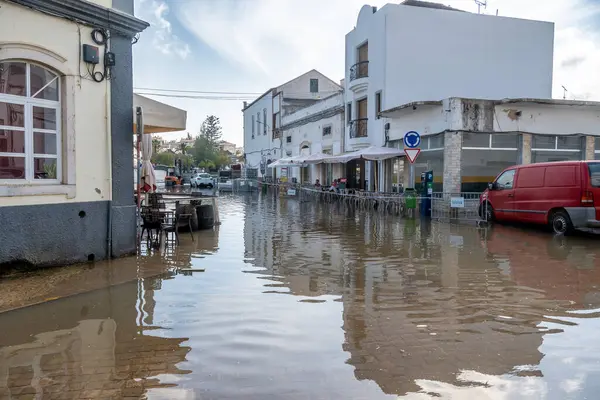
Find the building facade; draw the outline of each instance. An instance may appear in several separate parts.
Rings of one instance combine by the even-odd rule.
[[[281,135],[283,142],[284,155],[288,157],[292,156],[316,154],[320,153],[332,155],[338,155],[343,152],[345,123],[344,118],[344,93],[337,93],[312,105],[282,117]],[[314,182],[318,178],[322,184],[330,184],[335,179],[341,177],[342,169],[339,164],[319,164],[303,168],[288,168],[288,177],[296,178],[300,182]],[[277,176],[281,176],[281,168],[278,168]]]
[[[133,253],[136,248],[136,210],[133,197],[132,142],[133,112],[132,39],[149,25],[134,17],[133,0],[1,0],[0,5],[0,224],[5,228],[0,231],[0,269],[5,264],[54,265],[99,259]],[[97,49],[97,66],[83,61],[84,44]],[[114,54],[114,67],[104,67],[107,52]]]
[[[434,174],[434,190],[448,192],[481,192],[504,169],[513,165],[541,162],[600,159],[600,128],[596,125],[600,114],[600,102],[522,98],[495,100],[479,99],[451,98],[440,101],[413,102],[382,112],[390,124],[388,135],[390,144],[400,146],[405,133],[413,130],[421,133],[421,153],[415,162],[416,184],[420,182],[420,173],[430,169]],[[404,182],[407,181],[408,162],[404,161]]]
[[[407,0],[400,4],[388,4],[380,9],[366,5],[360,11],[355,28],[346,35],[345,65],[346,129],[345,151],[351,151],[371,145],[390,146],[386,130],[387,119],[380,117],[380,112],[413,102],[436,101],[452,97],[487,99],[518,98],[551,98],[552,91],[554,27],[552,23],[468,13],[435,3]],[[373,179],[373,163],[366,163],[360,174],[368,181]],[[380,187],[384,187],[384,174],[380,174]],[[386,171],[390,167],[382,163],[379,167]]]
[[[244,140],[245,161],[247,168],[257,169],[259,177],[271,176],[272,170],[265,168],[268,164],[280,158],[285,157],[281,130],[282,126],[282,118],[332,95],[342,93],[342,87],[316,70],[312,70],[282,85],[268,90],[260,97],[250,104],[244,103],[243,112]]]

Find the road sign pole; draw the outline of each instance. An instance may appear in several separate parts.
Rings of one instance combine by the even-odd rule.
[[[414,189],[415,187],[415,167],[413,163],[410,163],[409,174],[409,187]]]

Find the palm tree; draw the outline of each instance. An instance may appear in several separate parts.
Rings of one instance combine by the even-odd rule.
[[[182,154],[185,155],[188,148],[186,144],[187,143],[181,143],[180,145],[180,149]]]

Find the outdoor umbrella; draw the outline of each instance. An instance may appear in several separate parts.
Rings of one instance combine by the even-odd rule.
[[[142,144],[141,148],[142,154],[142,165],[141,174],[143,182],[142,190],[146,192],[155,191],[156,189],[156,181],[155,172],[151,160],[152,155],[153,151],[152,144],[152,134],[142,134]]]

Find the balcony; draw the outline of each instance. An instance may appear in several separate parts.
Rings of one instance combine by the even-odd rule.
[[[357,79],[369,77],[368,73],[369,61],[362,61],[357,63],[350,68],[350,76],[348,80],[353,81]]]
[[[362,61],[357,63],[350,68],[349,85],[349,89],[355,92],[366,90],[367,86],[368,80],[369,61]]]
[[[350,121],[350,139],[363,138],[368,137],[368,132],[367,128],[368,124],[368,118],[360,118],[355,120]]]

